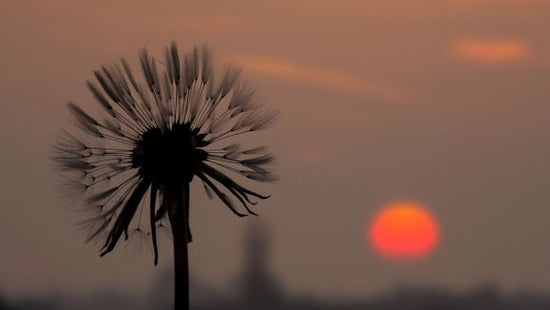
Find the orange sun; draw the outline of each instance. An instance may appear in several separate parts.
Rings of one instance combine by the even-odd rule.
[[[376,252],[387,258],[394,260],[406,260],[422,258],[427,256],[433,251],[439,240],[439,230],[435,219],[426,208],[418,204],[409,202],[399,202],[387,205],[376,215],[373,221],[367,229],[367,233],[369,240]]]

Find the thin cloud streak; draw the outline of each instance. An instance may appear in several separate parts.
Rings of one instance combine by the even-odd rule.
[[[236,57],[237,61],[245,66],[247,70],[271,76],[307,83],[314,83],[323,85],[346,91],[351,91],[375,97],[392,102],[401,103],[411,102],[412,98],[411,94],[403,90],[399,90],[389,85],[382,83],[370,81],[361,77],[335,71],[312,67],[303,65],[285,60],[270,57],[260,56],[246,56],[244,57]]]
[[[495,65],[513,63],[527,59],[532,54],[531,50],[527,44],[519,40],[513,39],[502,39],[498,40],[492,39],[461,39],[451,43],[451,53],[457,58],[478,64],[489,65]]]

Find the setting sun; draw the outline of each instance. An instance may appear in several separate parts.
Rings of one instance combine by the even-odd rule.
[[[397,203],[392,203],[382,208],[367,228],[367,236],[371,245],[375,251],[386,258],[397,260],[405,260],[422,258],[430,254],[438,243],[439,239],[439,230],[436,220],[425,207],[415,203],[407,202],[399,202]]]

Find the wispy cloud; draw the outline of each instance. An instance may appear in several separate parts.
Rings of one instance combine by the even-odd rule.
[[[385,83],[376,82],[357,76],[331,70],[308,66],[285,60],[276,58],[260,56],[245,56],[236,58],[238,62],[242,63],[248,71],[254,71],[263,74],[306,83],[314,83],[323,85],[342,90],[355,92],[377,97],[386,100],[394,102],[407,102],[411,100],[411,94],[403,90],[391,86]]]
[[[479,64],[489,65],[493,65],[513,63],[526,59],[533,53],[527,44],[519,40],[513,39],[461,39],[451,43],[451,53],[456,57],[460,59]]]

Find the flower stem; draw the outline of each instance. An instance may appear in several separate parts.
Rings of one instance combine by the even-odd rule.
[[[187,216],[189,208],[189,183],[184,183],[180,191],[175,191],[180,194],[170,198],[172,205],[169,211],[169,217],[172,228],[174,257],[174,270],[175,287],[174,295],[175,301],[174,310],[189,310],[189,284],[188,261],[188,231],[187,226],[188,221]]]

